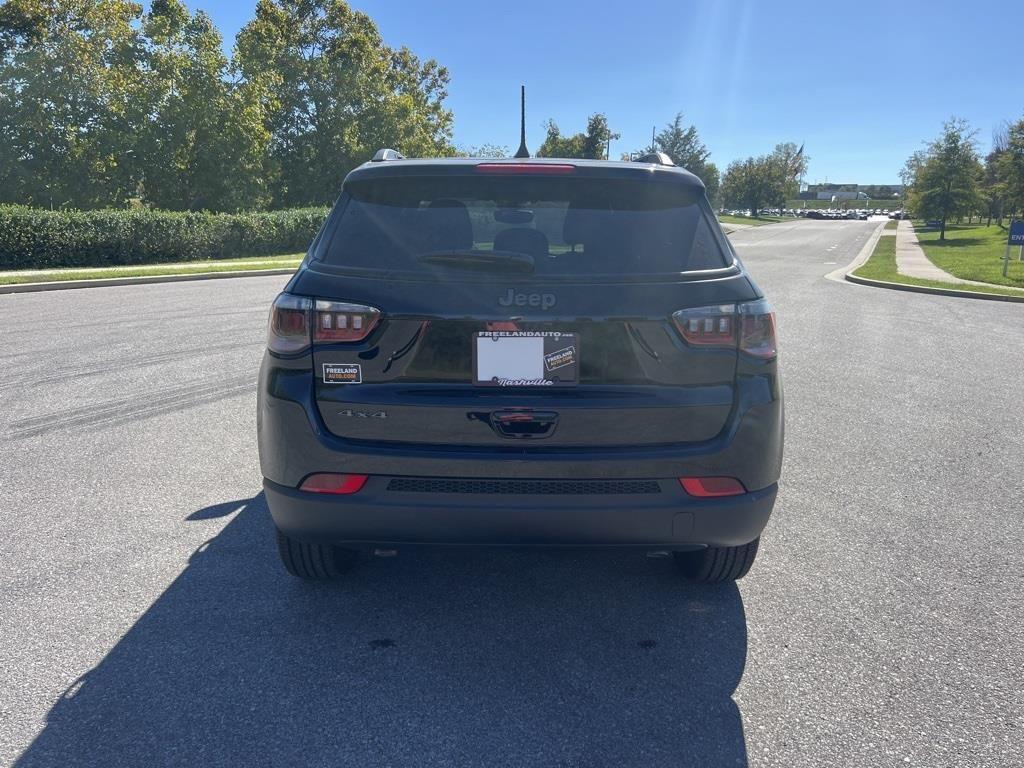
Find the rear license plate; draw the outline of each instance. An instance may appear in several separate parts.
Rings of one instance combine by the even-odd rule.
[[[546,331],[542,332],[518,331],[488,331],[475,334],[473,349],[474,385],[507,387],[516,386],[574,386],[579,382],[579,334]]]

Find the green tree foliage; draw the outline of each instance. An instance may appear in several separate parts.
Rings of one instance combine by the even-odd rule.
[[[769,201],[779,207],[784,207],[787,200],[797,198],[799,191],[799,180],[805,175],[810,157],[803,152],[803,146],[798,148],[794,142],[778,143],[768,158],[768,164],[774,179],[774,198]]]
[[[235,60],[245,81],[267,83],[269,94],[266,126],[270,134],[269,168],[274,205],[283,206],[330,202],[336,196],[346,173],[381,147],[393,147],[408,156],[451,155],[452,113],[444,108],[448,71],[432,60],[422,62],[407,49],[393,50],[384,45],[376,26],[367,15],[353,10],[342,0],[258,0],[255,18],[239,32]]]
[[[1024,211],[1024,118],[1007,127],[1005,146],[993,159],[993,170],[995,178],[1011,211],[1016,215]]]
[[[601,113],[595,113],[589,117],[586,132],[583,138],[583,157],[593,159],[606,159],[611,141],[619,139],[621,135],[610,130],[606,116]]]
[[[0,201],[48,207],[95,208],[135,204],[174,209],[236,210],[330,202],[347,172],[385,145],[411,156],[451,155],[451,112],[443,107],[449,73],[434,61],[420,61],[410,50],[386,47],[372,21],[340,0],[259,0],[255,17],[238,35],[233,61],[224,56],[221,37],[206,13],[191,13],[181,0],[153,0],[145,14],[141,3],[124,0],[10,0],[0,5],[0,172],[6,182],[0,190]]]
[[[536,156],[541,157],[574,158],[583,158],[583,141],[584,135],[580,133],[570,136],[562,136],[560,129],[554,121],[549,119],[544,125],[546,132],[545,139],[536,152]]]
[[[0,174],[6,182],[0,190],[0,201],[22,202],[45,207],[68,205],[83,207],[122,204],[134,191],[136,165],[131,161],[135,136],[129,119],[139,86],[138,56],[140,42],[136,25],[142,6],[123,0],[8,0],[0,14]]]
[[[777,145],[771,154],[733,162],[729,165],[722,180],[721,191],[725,206],[733,208],[747,208],[755,216],[769,204],[784,208],[786,200],[795,197],[799,179],[806,171],[806,164],[809,159],[804,152],[793,143],[783,143]]]
[[[200,11],[192,16],[180,0],[154,0],[142,23],[145,45],[143,57],[144,71],[137,151],[142,171],[142,197],[157,208],[231,210],[258,208],[267,202],[263,167],[270,136],[264,125],[263,93],[257,81],[231,83],[227,79],[232,73],[222,50],[222,39],[208,16]]]
[[[683,113],[679,112],[654,138],[654,143],[643,149],[639,154],[654,152],[662,152],[668,155],[676,166],[684,168],[698,176],[704,183],[707,190],[707,196],[714,206],[719,202],[720,177],[717,166],[709,162],[710,152],[700,139],[697,129],[693,124],[685,125]]]
[[[705,184],[707,197],[711,205],[717,210],[721,204],[721,178],[719,170],[716,164],[711,162],[706,162],[702,174],[697,174]]]
[[[940,241],[944,241],[947,220],[951,217],[972,213],[978,210],[980,204],[979,183],[983,173],[978,156],[976,134],[964,120],[954,118],[944,124],[942,135],[928,145],[924,159],[917,171],[910,197],[912,209],[925,218],[936,219],[941,222]]]
[[[564,137],[554,120],[548,120],[545,124],[546,138],[535,154],[539,157],[573,158],[586,159],[603,159],[607,157],[609,142],[619,138],[620,134],[610,131],[605,114],[596,113],[589,116],[586,132]]]
[[[749,157],[744,160],[733,161],[727,168],[722,180],[721,189],[724,206],[731,208],[749,209],[752,216],[757,216],[762,208],[778,195],[773,173],[766,155],[759,157]]]
[[[510,157],[509,147],[502,145],[498,145],[485,143],[479,146],[471,146],[461,147],[455,152],[455,156],[474,158],[485,158],[502,159]]]

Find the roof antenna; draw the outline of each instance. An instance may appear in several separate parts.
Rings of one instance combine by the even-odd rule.
[[[521,85],[521,143],[513,158],[520,159],[530,158],[530,154],[526,144],[525,113],[525,85]]]

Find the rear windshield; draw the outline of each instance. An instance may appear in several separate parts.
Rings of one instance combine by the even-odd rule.
[[[438,279],[457,279],[469,272],[513,270],[542,277],[612,277],[666,276],[688,271],[721,268],[732,263],[700,192],[678,184],[639,180],[551,177],[460,176],[404,177],[349,183],[338,207],[329,240],[317,256],[326,263],[356,270],[437,275]]]

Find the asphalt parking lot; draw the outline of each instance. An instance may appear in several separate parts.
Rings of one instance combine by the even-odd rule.
[[[1020,766],[1024,749],[1024,526],[1023,305],[874,289],[826,280],[824,275],[851,261],[879,223],[800,221],[734,232],[734,244],[777,308],[787,402],[787,450],[778,506],[752,573],[737,586],[687,587],[668,561],[622,552],[419,551],[368,561],[341,584],[312,586],[287,578],[277,561],[256,458],[254,389],[268,304],[286,279],[267,277],[0,296],[0,508],[0,763],[20,766],[139,765],[956,766]]]

